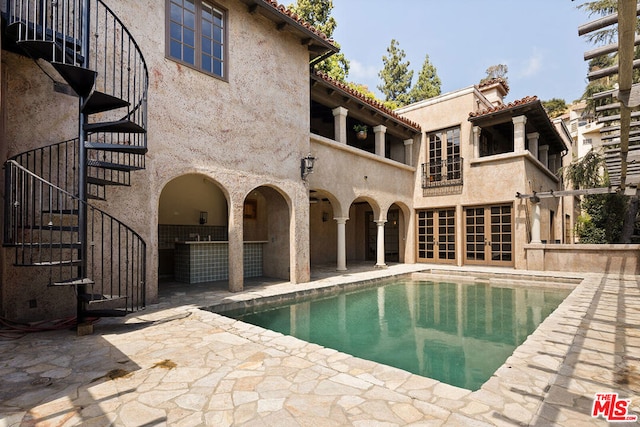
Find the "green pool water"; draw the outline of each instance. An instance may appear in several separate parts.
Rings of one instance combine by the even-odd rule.
[[[240,320],[356,356],[403,369],[413,373],[466,389],[477,390],[505,361],[512,353],[561,302],[571,290],[533,287],[425,281],[413,281],[407,279],[369,288],[244,314],[225,314]]]

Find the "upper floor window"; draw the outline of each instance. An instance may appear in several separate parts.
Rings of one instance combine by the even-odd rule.
[[[169,9],[167,43],[167,55],[176,60],[205,72],[219,77],[226,78],[226,13],[223,9],[216,7],[208,2],[200,0],[167,0]]]
[[[456,184],[460,184],[462,179],[462,161],[460,149],[460,127],[455,127],[435,132],[428,134],[428,164],[424,165],[424,187]]]

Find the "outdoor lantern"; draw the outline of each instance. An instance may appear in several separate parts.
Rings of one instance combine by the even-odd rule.
[[[201,211],[200,214],[199,219],[199,223],[202,224],[206,224],[208,221],[208,212],[204,211]]]
[[[309,153],[306,157],[301,159],[301,176],[304,181],[309,174],[313,173],[313,170],[316,158],[314,157],[310,154]]]

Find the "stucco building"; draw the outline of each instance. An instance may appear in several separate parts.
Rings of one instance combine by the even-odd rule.
[[[534,203],[515,194],[562,189],[557,172],[571,143],[562,128],[550,122],[536,97],[504,104],[508,88],[504,81],[493,81],[429,99],[394,112],[320,73],[310,72],[310,64],[338,51],[331,41],[272,0],[71,1],[62,0],[49,9],[13,0],[4,4],[1,60],[2,146],[0,154],[5,165],[3,246],[0,267],[0,316],[16,319],[54,318],[76,312],[82,315],[114,315],[124,304],[129,312],[155,300],[164,280],[199,282],[226,281],[231,291],[242,291],[245,277],[266,276],[298,283],[309,281],[313,266],[331,264],[340,272],[356,261],[369,261],[382,269],[388,262],[498,265],[526,269],[525,248],[528,243],[564,241],[571,219],[560,198]],[[353,127],[366,125],[368,133],[360,138]],[[90,24],[80,19],[89,5]]]

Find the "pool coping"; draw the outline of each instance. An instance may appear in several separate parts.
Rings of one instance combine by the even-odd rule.
[[[356,364],[371,364],[377,367],[363,378],[376,384],[385,384],[393,371],[400,377],[407,377],[406,383],[415,385],[405,390],[399,387],[393,391],[403,392],[409,397],[433,406],[432,411],[446,411],[459,417],[459,421],[477,423],[482,419],[491,425],[504,424],[530,425],[539,417],[544,399],[555,379],[569,349],[570,343],[561,343],[565,336],[558,337],[558,329],[561,325],[563,335],[578,335],[580,322],[572,313],[571,308],[589,299],[590,287],[589,274],[552,272],[490,271],[442,267],[434,268],[427,267],[422,270],[367,279],[324,284],[316,282],[314,286],[283,293],[268,288],[260,292],[264,296],[257,296],[258,292],[229,296],[218,303],[199,310],[208,311],[218,319],[228,319],[234,330],[258,330],[286,338],[286,342],[291,343],[290,351],[295,354],[301,346],[314,346],[323,351],[335,352],[339,358],[352,358]],[[303,298],[313,295],[330,295],[351,287],[355,289],[373,286],[389,278],[416,275],[438,278],[446,277],[445,272],[461,279],[460,275],[465,275],[468,281],[488,281],[503,285],[506,275],[520,282],[538,282],[534,286],[574,288],[560,304],[525,340],[478,390],[474,391],[458,387],[387,365],[371,361],[226,317],[212,307],[222,307],[226,309],[255,306],[258,300],[273,302],[284,296],[288,299]],[[377,377],[376,370],[383,373],[381,377]]]

